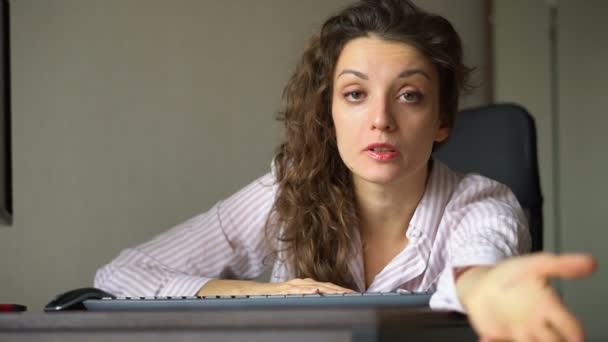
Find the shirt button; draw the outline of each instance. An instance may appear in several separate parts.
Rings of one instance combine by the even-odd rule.
[[[420,231],[417,229],[413,229],[412,231],[411,229],[411,233],[410,235],[414,238],[419,238],[421,235]]]

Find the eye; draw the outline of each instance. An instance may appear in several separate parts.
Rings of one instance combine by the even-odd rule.
[[[365,96],[364,92],[360,91],[352,91],[344,93],[344,97],[347,101],[354,102],[361,102],[365,97]]]
[[[417,103],[421,101],[423,97],[423,96],[420,92],[414,91],[405,91],[400,94],[399,94],[398,98],[401,102],[410,103]]]

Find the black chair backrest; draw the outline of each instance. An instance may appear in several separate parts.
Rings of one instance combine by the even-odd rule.
[[[543,201],[540,186],[537,157],[536,132],[534,121],[531,115],[522,107],[514,104],[493,104],[477,108],[464,110],[456,115],[454,128],[448,140],[434,151],[434,157],[442,161],[452,169],[462,172],[475,172],[496,180],[510,187],[528,216],[532,243],[532,251],[542,251],[543,231],[543,223],[542,208]]]

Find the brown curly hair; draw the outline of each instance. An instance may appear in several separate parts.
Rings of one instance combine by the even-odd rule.
[[[319,34],[312,37],[294,73],[284,89],[285,106],[278,118],[285,126],[285,140],[279,147],[274,161],[275,173],[279,189],[267,227],[267,236],[280,239],[279,247],[286,253],[288,266],[295,277],[330,282],[349,288],[356,288],[348,264],[353,255],[353,235],[358,226],[358,217],[355,204],[351,174],[339,156],[334,127],[331,114],[332,82],[338,58],[344,46],[353,39],[373,35],[391,41],[398,41],[414,46],[424,54],[437,69],[440,81],[440,115],[444,123],[451,127],[458,107],[459,94],[464,89],[469,69],[462,64],[462,50],[460,38],[450,23],[442,17],[424,12],[407,0],[360,0],[326,21]]]

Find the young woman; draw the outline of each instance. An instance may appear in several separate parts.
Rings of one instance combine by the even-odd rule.
[[[406,0],[363,0],[355,3],[325,22],[319,34],[313,37],[285,91],[286,106],[281,116],[287,134],[272,164],[272,171],[202,214],[137,247],[125,250],[119,257],[98,271],[94,285],[110,292],[126,296],[169,295],[275,294],[400,291],[435,291],[430,306],[467,312],[476,331],[485,339],[545,340],[582,339],[581,324],[568,312],[548,283],[550,277],[579,277],[591,273],[596,265],[591,257],[583,255],[554,256],[547,254],[512,257],[529,251],[530,241],[526,219],[515,197],[507,187],[482,176],[457,174],[430,156],[434,146],[448,139],[458,105],[459,94],[466,85],[468,69],[463,65],[461,43],[451,24],[442,17],[425,13]],[[270,283],[250,281],[261,274],[267,265],[273,265]]]

